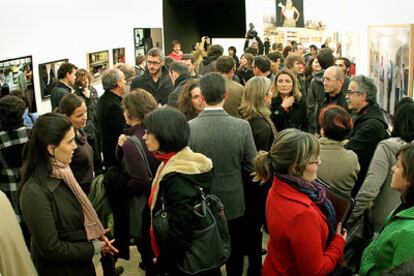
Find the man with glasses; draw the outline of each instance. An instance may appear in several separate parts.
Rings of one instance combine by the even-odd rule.
[[[377,89],[372,79],[361,75],[356,76],[352,77],[347,91],[346,92],[346,98],[348,102],[348,108],[355,111],[354,122],[354,126],[350,133],[349,140],[345,147],[353,151],[357,154],[360,167],[360,171],[356,182],[352,192],[352,196],[355,197],[364,180],[371,160],[378,143],[382,140],[388,137],[387,130],[388,126],[384,119],[383,114],[376,100]]]
[[[174,88],[172,81],[169,74],[168,69],[164,65],[164,60],[165,58],[163,52],[158,48],[153,48],[148,51],[147,55],[146,64],[146,68],[144,73],[133,80],[131,84],[131,90],[138,88],[144,89],[153,95],[159,104],[163,105],[167,104],[169,94]]]

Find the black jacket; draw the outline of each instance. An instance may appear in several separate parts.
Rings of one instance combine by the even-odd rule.
[[[57,107],[59,106],[61,99],[67,94],[72,92],[71,88],[60,82],[57,82],[57,83],[51,91],[51,99],[52,111]]]
[[[115,151],[118,139],[126,125],[121,106],[122,97],[121,97],[110,91],[105,91],[104,93],[98,100],[96,111],[97,125],[99,131],[100,145],[102,146],[102,150],[104,158],[104,165],[107,167],[116,165],[118,163],[115,156]]]
[[[185,84],[186,84],[188,79],[192,78],[191,77],[190,75],[181,75],[176,79],[175,83],[175,87],[173,91],[169,94],[168,99],[168,105],[176,108],[179,106],[178,105],[177,101],[179,97],[184,89]]]
[[[306,101],[302,96],[299,101],[295,101],[288,111],[288,112],[284,110],[281,106],[282,102],[281,98],[278,96],[272,99],[271,110],[271,119],[276,127],[277,131],[281,131],[287,128],[296,128],[307,132],[308,122],[306,111]]]
[[[173,89],[173,84],[168,72],[168,69],[163,65],[161,75],[158,81],[155,83],[149,73],[148,69],[146,67],[145,73],[141,75],[132,80],[130,89],[132,90],[136,88],[141,88],[147,91],[153,95],[157,102],[163,105],[167,103],[168,99],[168,95],[170,94]]]
[[[364,180],[370,163],[378,143],[388,137],[387,130],[388,126],[384,119],[381,109],[377,104],[373,105],[369,104],[360,111],[354,118],[354,126],[351,132],[349,141],[345,147],[353,151],[357,154],[360,166],[360,170],[352,194],[354,196],[356,195]]]

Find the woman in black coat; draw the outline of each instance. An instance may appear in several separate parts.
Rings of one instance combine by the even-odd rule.
[[[271,118],[277,130],[280,131],[287,128],[295,128],[306,131],[308,126],[308,123],[306,111],[306,102],[296,85],[296,77],[294,73],[288,69],[285,68],[280,70],[276,76],[275,81],[273,97],[271,107]]]

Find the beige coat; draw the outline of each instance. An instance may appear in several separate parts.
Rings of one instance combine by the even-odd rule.
[[[8,199],[3,192],[0,191],[0,216],[1,220],[0,227],[0,275],[6,276],[11,275],[23,275],[28,276],[37,275],[37,273],[30,258],[29,252],[24,241],[23,236],[14,211],[12,208]]]
[[[320,160],[322,161],[318,169],[318,177],[320,178],[332,186],[349,195],[351,195],[352,188],[354,187],[357,176],[360,169],[357,156],[353,151],[345,149],[341,142],[340,142],[323,137],[319,139],[320,145]]]

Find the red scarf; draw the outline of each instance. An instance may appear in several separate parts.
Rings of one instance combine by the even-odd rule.
[[[172,152],[163,154],[159,152],[154,152],[153,154],[155,158],[161,161],[162,163],[160,166],[166,167],[165,166],[168,162],[176,153],[177,152]],[[157,191],[158,187],[158,178],[162,171],[162,168],[161,170],[156,176],[153,182],[151,191],[150,196],[148,202],[150,210],[154,199],[155,192]],[[155,257],[158,257],[160,254],[158,246],[157,246],[155,234],[151,223],[150,231],[151,245]]]

